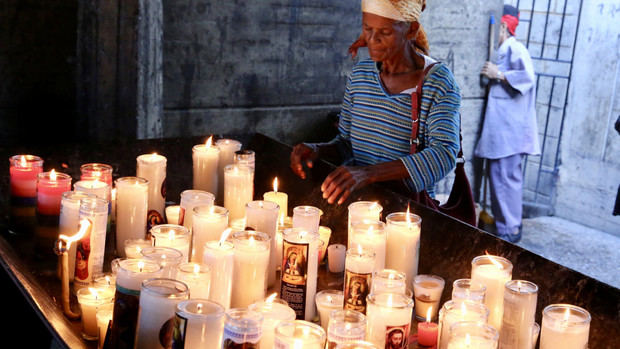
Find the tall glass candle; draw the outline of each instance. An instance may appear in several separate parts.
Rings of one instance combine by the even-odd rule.
[[[333,244],[328,247],[328,268],[331,273],[342,273],[345,269],[345,262],[346,246],[341,244]]]
[[[481,283],[486,286],[485,304],[488,308],[490,312],[489,320],[489,324],[501,331],[501,326],[503,314],[503,307],[505,284],[512,279],[512,262],[502,257],[486,255],[473,258],[471,277],[472,281],[476,281]]]
[[[344,290],[344,309],[354,310],[366,314],[367,296],[370,292],[372,274],[375,267],[375,251],[359,247],[347,250],[346,255],[345,267]]]
[[[386,247],[386,235],[384,230],[385,226],[384,222],[378,221],[364,220],[351,223],[351,230],[352,238],[350,239],[351,243],[348,248],[354,248],[359,245],[364,248],[374,251],[376,255],[375,266],[374,271],[379,271],[385,269]]]
[[[177,224],[185,226],[189,230],[191,230],[193,223],[193,208],[197,206],[213,206],[215,198],[214,195],[208,192],[199,190],[186,190],[181,193],[179,223]]]
[[[203,263],[209,266],[212,272],[211,277],[211,287],[209,299],[223,305],[226,310],[230,308],[232,288],[232,283],[234,268],[234,250],[233,243],[218,240],[206,242],[203,257]]]
[[[234,153],[242,148],[242,144],[236,140],[228,139],[221,139],[216,142],[216,146],[220,151],[219,155],[218,168],[218,189],[217,194],[218,202],[224,202],[224,174],[226,166],[230,165],[234,163]]]
[[[211,278],[211,270],[209,266],[202,264],[190,262],[191,263],[182,263],[177,268],[176,279],[185,283],[189,289],[191,299],[209,299]]]
[[[173,248],[165,247],[148,247],[142,249],[141,253],[143,258],[154,262],[161,266],[162,270],[161,277],[170,278],[175,278],[176,274],[177,266],[184,261],[184,257],[182,253],[178,250]]]
[[[338,345],[359,340],[364,340],[366,336],[367,321],[365,316],[359,312],[348,310],[335,310],[329,316],[329,323],[327,333],[328,338],[327,339],[329,348],[334,348]]]
[[[306,321],[298,320],[293,321],[288,321],[280,323],[276,329],[275,348],[304,349],[324,349],[326,344],[326,333],[320,326]]]
[[[293,209],[293,228],[300,228],[312,232],[318,232],[319,227],[320,223],[320,217],[322,213],[320,209],[312,206],[298,206]]]
[[[231,306],[234,308],[246,307],[256,301],[264,299],[267,286],[267,269],[269,264],[270,252],[270,237],[265,233],[253,231],[240,231],[232,234],[234,249],[234,263],[233,286],[231,300]]]
[[[320,324],[323,329],[327,331],[331,313],[336,310],[342,310],[344,303],[344,295],[342,290],[322,290],[316,294],[316,304],[319,315]]]
[[[77,290],[77,297],[81,310],[82,330],[82,337],[87,340],[94,340],[98,339],[99,333],[97,325],[96,315],[98,308],[106,304],[111,304],[113,301],[114,293],[110,290],[88,287]]]
[[[153,239],[155,247],[169,247],[180,251],[183,255],[183,261],[187,262],[189,257],[190,234],[187,228],[181,225],[164,224],[155,226],[151,230],[151,235]]]
[[[283,242],[283,232],[287,229],[293,228],[292,221],[292,217],[284,217],[280,216],[279,218],[278,225],[276,233],[276,255],[281,257],[283,254],[282,248]],[[276,265],[277,270],[281,270],[281,266],[279,262],[277,266]]]
[[[418,270],[420,243],[420,232],[422,219],[417,215],[407,212],[401,212],[388,215],[386,219],[386,230],[387,248],[385,266],[387,268],[401,271],[406,274],[406,284],[411,285]]]
[[[581,307],[565,304],[554,304],[546,307],[543,311],[543,317],[541,329],[540,349],[553,349],[558,348],[567,349],[588,348],[589,333],[591,318],[590,313]]]
[[[172,338],[174,327],[174,319],[178,303],[189,298],[189,291],[186,284],[176,280],[160,278],[155,278],[144,281],[141,288],[139,306],[138,324],[134,349],[160,349],[167,348],[167,338]]]
[[[447,301],[443,306],[439,313],[439,338],[438,349],[447,349],[450,341],[450,329],[453,324],[465,321],[470,321],[486,323],[489,315],[489,309],[483,304],[470,301]]]
[[[148,239],[129,239],[125,240],[124,249],[126,258],[138,258],[136,259],[142,258],[142,250],[148,247],[152,247],[152,240]]]
[[[78,232],[80,203],[83,198],[94,198],[94,195],[80,192],[69,191],[62,194],[59,224],[59,233],[69,236],[73,236]],[[73,282],[75,271],[76,243],[72,243],[68,252],[68,262],[69,280]]]
[[[382,348],[389,348],[388,344],[396,348],[408,348],[408,335],[410,330],[413,308],[413,300],[406,296],[400,294],[388,293],[380,293],[378,294],[371,294],[367,296],[368,307],[367,312],[367,340]]]
[[[278,191],[278,181],[277,176],[273,182],[273,191],[267,192],[263,194],[263,199],[266,201],[270,201],[278,204],[279,208],[279,214],[278,216],[279,220],[283,218],[288,216],[288,196],[286,193]]]
[[[416,303],[415,304],[415,309],[416,317],[420,320],[424,320],[430,306],[433,310],[431,314],[432,320],[436,317],[439,307],[439,303],[445,284],[444,278],[434,275],[418,275],[414,278],[414,282],[413,284]]]
[[[99,331],[99,335],[98,348],[102,349],[104,345],[110,323],[112,319],[113,313],[114,303],[109,303],[97,308],[96,316],[97,326]]]
[[[225,309],[218,303],[203,299],[184,300],[177,305],[175,326],[175,332],[178,336],[172,336],[172,348],[203,349],[221,349],[225,318]]]
[[[192,239],[193,239],[192,248],[192,256],[191,261],[196,262],[202,262],[204,252],[205,244],[209,241],[217,240],[225,229],[228,227],[228,217],[229,213],[227,209],[221,206],[209,205],[211,206],[206,205],[202,206],[197,206],[193,208]]]
[[[71,190],[71,176],[52,170],[53,171],[39,173],[37,179],[37,211],[39,214],[51,216],[58,216],[60,212],[61,201],[63,193]]]
[[[87,193],[93,194],[97,197],[102,199],[109,200],[110,198],[110,186],[106,183],[97,179],[92,180],[80,180],[74,184],[74,191],[82,192]]]
[[[137,157],[137,165],[136,176],[148,180],[149,186],[148,194],[149,200],[148,206],[147,229],[149,229],[153,226],[164,222],[163,217],[165,205],[165,196],[166,190],[165,186],[167,159],[166,157],[154,153],[152,154],[144,154]]]
[[[105,183],[110,187],[112,187],[113,182],[112,178],[113,170],[112,166],[106,164],[98,163],[88,163],[80,166],[81,177],[80,178],[81,181],[89,181],[96,180],[101,181]]]
[[[532,282],[520,280],[513,280],[505,283],[503,321],[500,336],[500,347],[507,349],[531,349],[532,337],[532,328],[535,322],[538,286]]]
[[[238,308],[234,308],[226,311],[226,320],[224,330],[223,342],[222,349],[235,348],[255,348],[257,347],[262,335],[262,330],[263,314],[254,311]]]
[[[116,246],[117,252],[121,257],[125,257],[125,241],[131,239],[144,239],[146,235],[146,229],[148,206],[148,180],[136,177],[123,177],[116,180],[116,186],[117,194],[116,203],[117,207],[116,228]]]
[[[36,189],[38,173],[39,174],[43,172],[43,164],[44,162],[40,157],[32,155],[16,155],[9,158],[10,168],[9,167],[10,177],[10,193],[13,198],[33,199],[37,197]]]
[[[385,269],[380,271],[373,274],[372,281],[372,293],[380,293],[384,292],[405,294],[407,289],[406,278],[406,273],[395,270]]]
[[[304,319],[309,322],[314,318],[315,312],[315,308],[314,303],[317,285],[319,236],[318,232],[309,232],[304,229],[298,228],[292,228],[284,231],[283,238],[282,275],[281,282],[280,297],[288,302],[289,306],[294,309],[297,315],[297,319]]]
[[[246,204],[246,226],[257,231],[263,232],[269,235],[271,244],[270,251],[270,258],[268,272],[268,286],[273,286],[276,282],[276,266],[279,264],[282,257],[277,255],[276,242],[276,233],[278,221],[279,205],[270,201],[252,201]]]
[[[108,201],[100,198],[83,198],[80,203],[79,220],[88,219],[92,226],[90,233],[85,235],[76,244],[76,258],[75,281],[82,284],[89,284],[93,279],[93,275],[101,273],[103,269],[107,225],[108,219]]]
[[[282,321],[293,321],[296,317],[295,311],[289,307],[286,301],[279,299],[269,299],[265,301],[261,301],[251,304],[248,308],[249,310],[261,313],[263,315],[262,330],[262,334],[259,346],[260,349],[269,349],[274,348],[275,329]]]
[[[498,331],[491,326],[480,322],[464,321],[466,322],[458,322],[452,325],[450,329],[450,339],[447,349],[468,349],[472,348],[481,349],[496,349],[498,345]]]
[[[179,224],[180,212],[180,205],[170,205],[165,208],[166,222],[168,224]]]
[[[479,282],[468,279],[458,279],[453,282],[452,300],[470,300],[475,302],[484,303],[486,291],[486,286],[485,286]]]
[[[233,163],[236,164],[248,166],[254,171],[255,167],[255,152],[251,150],[240,150],[236,151],[234,155],[234,159]]]
[[[253,173],[251,167],[240,165],[230,165],[225,168],[224,175],[224,205],[229,211],[229,218],[231,221],[245,217],[245,205],[253,199]]]
[[[217,194],[218,186],[218,167],[220,151],[216,146],[212,145],[212,137],[209,137],[205,144],[195,145],[192,149],[193,171],[193,189],[205,191],[215,194]]]
[[[361,221],[366,219],[369,220],[379,221],[381,219],[381,215],[383,208],[381,205],[376,202],[366,201],[360,201],[352,203],[348,207],[348,246],[351,247],[351,236],[352,238],[351,224],[355,222]]]

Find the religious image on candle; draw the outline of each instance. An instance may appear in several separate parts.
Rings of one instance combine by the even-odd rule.
[[[307,287],[306,289],[309,244],[297,244],[284,240],[283,243],[283,249],[284,253],[282,265],[282,270],[281,297],[286,300],[291,308],[295,310],[298,319],[303,319],[305,315],[306,295]]]
[[[404,349],[408,348],[408,337],[410,324],[399,326],[386,326],[386,349]]]
[[[345,274],[344,299],[344,309],[353,310],[366,314],[366,298],[370,291],[370,283],[372,275],[371,273],[365,274],[359,274],[347,270]]]
[[[91,230],[90,228],[78,242],[77,241],[76,247],[75,277],[78,281],[82,280],[83,281],[90,280],[89,265],[89,260],[91,249]],[[91,227],[92,227],[92,221],[88,220]]]

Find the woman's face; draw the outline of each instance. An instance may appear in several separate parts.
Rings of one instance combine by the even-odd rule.
[[[406,23],[397,21],[373,14],[364,12],[362,19],[362,30],[363,36],[367,44],[370,57],[373,61],[380,62],[391,59],[403,54],[405,48],[407,43],[407,36],[410,26]]]

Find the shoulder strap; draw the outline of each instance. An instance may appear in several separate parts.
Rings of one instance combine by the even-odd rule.
[[[418,137],[419,129],[419,111],[421,103],[422,91],[422,87],[425,80],[432,68],[439,64],[439,62],[434,62],[425,68],[422,78],[418,82],[415,91],[411,94],[412,114],[412,128],[410,142],[410,153],[413,154],[417,152],[417,147],[419,143]]]

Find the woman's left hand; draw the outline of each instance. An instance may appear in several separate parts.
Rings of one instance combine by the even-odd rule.
[[[327,199],[328,203],[332,204],[337,201],[338,205],[342,204],[352,192],[371,183],[371,178],[368,167],[350,166],[340,166],[326,177],[321,186],[321,190],[323,193],[323,198]]]

